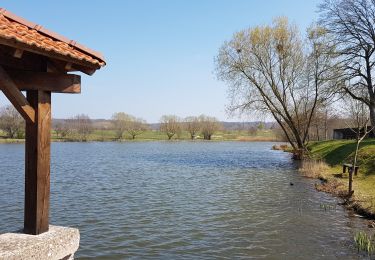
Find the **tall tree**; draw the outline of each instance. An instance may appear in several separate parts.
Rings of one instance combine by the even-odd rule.
[[[227,42],[222,46],[216,59],[216,66],[218,77],[229,83],[230,87],[229,93],[231,101],[230,110],[237,110],[254,113],[256,111],[272,115],[283,131],[287,139],[294,149],[296,158],[301,158],[306,150],[306,146],[310,124],[323,88],[330,84],[332,78],[330,52],[322,51],[326,48],[324,31],[317,27],[312,27],[309,31],[309,45],[305,46],[296,26],[289,24],[287,18],[277,18],[271,26],[257,26],[236,33],[231,41]]]
[[[375,0],[325,0],[320,7],[321,18],[319,22],[326,28],[333,38],[337,53],[341,55],[341,65],[346,72],[346,78],[349,83],[342,86],[342,89],[353,98],[366,104],[369,109],[371,124],[375,127],[375,87],[374,83],[375,65]]]

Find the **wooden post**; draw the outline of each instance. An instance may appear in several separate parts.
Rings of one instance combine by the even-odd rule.
[[[49,230],[49,208],[50,186],[50,149],[51,109],[51,92],[38,90],[27,90],[27,99],[30,104],[35,109],[35,122],[26,122],[26,149],[25,153],[26,157],[25,168],[25,198],[24,221],[24,232],[27,234],[37,235]]]

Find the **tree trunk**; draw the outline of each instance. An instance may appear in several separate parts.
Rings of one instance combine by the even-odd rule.
[[[375,127],[375,101],[375,97],[374,100],[371,100],[371,105],[369,106],[370,112],[371,127]],[[375,136],[375,128],[372,131]],[[367,130],[366,128],[365,132]]]
[[[324,125],[325,135],[325,140],[328,140],[328,112],[326,108],[325,115]]]
[[[351,197],[354,192],[353,191],[352,187],[353,179],[353,175],[354,167],[350,168],[349,169],[349,183],[348,192],[348,196]]]
[[[353,179],[353,172],[355,172],[355,171],[357,160],[358,153],[360,141],[360,129],[358,126],[358,130],[356,142],[356,147],[355,154],[353,159],[352,166],[353,167],[349,168],[349,183],[348,194],[350,198],[354,192],[352,187]]]

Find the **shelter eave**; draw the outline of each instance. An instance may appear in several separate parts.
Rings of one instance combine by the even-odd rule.
[[[91,75],[97,70],[102,67],[98,64],[94,64],[83,59],[78,59],[70,56],[69,54],[65,55],[57,53],[52,50],[48,51],[46,50],[42,50],[36,46],[27,45],[14,39],[8,39],[0,38],[0,47],[2,45],[10,47],[16,49],[14,50],[19,50],[29,52],[36,54],[47,57],[53,60],[71,64],[71,68],[66,71],[80,71],[85,73]],[[87,73],[88,70],[91,73]],[[77,66],[80,67],[81,68],[77,68]]]

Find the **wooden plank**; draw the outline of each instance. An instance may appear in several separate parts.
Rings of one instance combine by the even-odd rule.
[[[28,102],[25,97],[17,87],[17,86],[4,69],[0,66],[0,88],[3,92],[4,94],[23,117],[27,122],[34,122],[35,116],[35,112]]]
[[[24,222],[24,233],[36,235],[48,231],[49,225],[49,209],[50,187],[50,152],[51,108],[51,92],[32,90],[27,91],[27,99],[34,109],[36,114],[34,123],[30,122],[26,123],[26,144],[25,181],[25,199]]]
[[[39,90],[48,91],[56,93],[67,93],[74,94],[81,93],[81,76],[73,74],[52,73],[46,72],[35,72],[15,70],[6,70],[8,74],[12,79],[17,86],[19,90],[25,91],[28,90]]]

